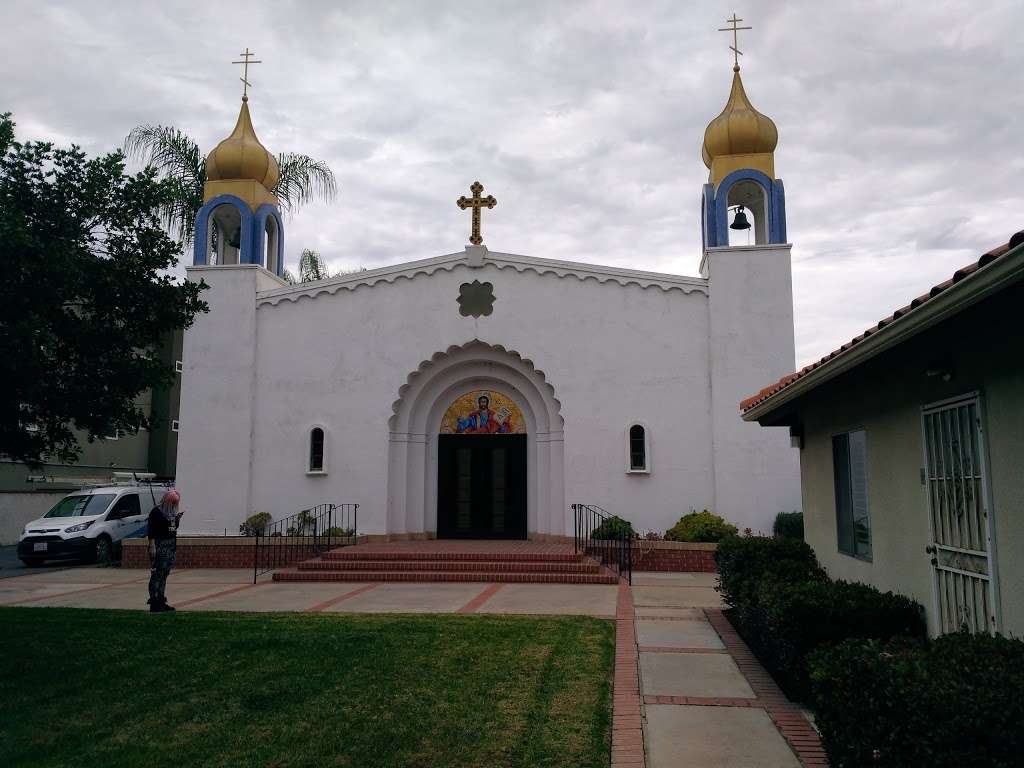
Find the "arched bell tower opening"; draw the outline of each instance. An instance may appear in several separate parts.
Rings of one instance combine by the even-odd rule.
[[[196,239],[205,242],[206,263],[213,265],[239,265],[242,246],[243,225],[246,224],[247,211],[241,201],[217,202],[210,208],[204,227],[196,233]]]
[[[277,274],[278,270],[278,229],[276,220],[272,217],[267,217],[264,221],[264,243],[265,265],[267,269],[273,273]]]
[[[769,243],[769,235],[767,225],[767,192],[756,180],[746,179],[733,184],[727,191],[726,204],[728,211],[733,212],[729,224],[729,245],[760,245]],[[744,218],[749,226],[746,230],[735,228],[739,212],[743,214],[741,222]]]

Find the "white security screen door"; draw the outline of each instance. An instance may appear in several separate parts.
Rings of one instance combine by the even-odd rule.
[[[925,549],[931,556],[934,575],[937,627],[939,634],[965,629],[972,632],[996,632],[999,627],[999,607],[992,532],[993,526],[980,398],[977,392],[962,397],[925,406],[922,410],[926,469],[925,475],[930,512],[931,544]]]

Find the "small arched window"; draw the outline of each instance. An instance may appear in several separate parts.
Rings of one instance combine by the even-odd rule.
[[[639,424],[634,424],[629,428],[628,435],[629,472],[649,472],[648,459],[648,451],[647,432],[644,426]]]
[[[309,449],[308,466],[307,471],[310,473],[325,473],[325,434],[323,428],[319,427],[314,427],[310,430],[309,437]]]

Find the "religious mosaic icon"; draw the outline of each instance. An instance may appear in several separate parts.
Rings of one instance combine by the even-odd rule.
[[[440,430],[440,434],[478,434],[482,435],[505,434],[526,434],[525,423],[521,412],[515,402],[501,393],[484,390],[474,390],[458,397],[448,408],[443,417]]]
[[[471,283],[463,283],[460,287],[458,300],[460,315],[476,317],[492,315],[493,305],[496,298],[493,292],[493,285],[489,282],[482,283],[476,280]]]

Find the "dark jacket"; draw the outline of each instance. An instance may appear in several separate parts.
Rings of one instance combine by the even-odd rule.
[[[173,522],[169,523],[161,510],[159,506],[152,509],[148,517],[148,538],[157,540],[171,538],[175,538],[177,530],[177,517]]]

